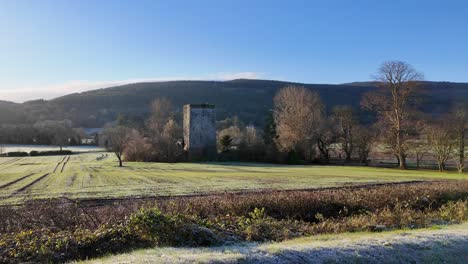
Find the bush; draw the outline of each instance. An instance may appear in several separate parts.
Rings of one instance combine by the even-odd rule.
[[[31,156],[44,156],[61,155],[71,155],[72,153],[72,151],[68,150],[61,150],[63,151],[58,150],[56,151],[32,151],[28,154]]]
[[[381,186],[343,188],[306,191],[271,191],[251,193],[210,195],[206,196],[162,198],[150,201],[139,199],[107,203],[103,201],[91,201],[71,202],[67,199],[31,202],[21,207],[0,206],[0,262],[62,262],[73,259],[83,259],[140,248],[159,246],[210,246],[229,241],[279,241],[305,235],[360,231],[379,231],[397,228],[412,228],[425,227],[435,224],[457,223],[468,220],[468,181],[448,181],[442,182],[404,184],[393,184]]]
[[[244,238],[248,241],[279,241],[292,238],[298,236],[297,232],[294,232],[295,229],[299,229],[297,222],[289,221],[279,221],[273,218],[266,216],[264,208],[260,209],[256,208],[250,214],[249,212],[249,217],[240,217],[237,223]]]
[[[157,208],[151,208],[147,209],[142,209],[137,213],[131,216],[127,225],[130,231],[149,243],[156,246],[210,246],[219,243],[219,238],[211,230],[199,226],[194,220],[179,214],[174,215],[164,214]]]
[[[402,203],[398,203],[393,208],[389,207],[373,212],[369,212],[341,218],[326,218],[320,214],[316,215],[317,223],[287,219],[278,220],[267,215],[265,209],[256,208],[246,216],[234,216],[228,215],[211,219],[201,218],[195,216],[163,213],[157,208],[142,209],[121,223],[100,225],[95,231],[79,228],[73,231],[58,231],[50,229],[32,229],[0,236],[0,263],[29,262],[63,262],[74,259],[85,259],[113,253],[125,252],[133,249],[158,246],[209,246],[216,245],[228,238],[238,238],[249,241],[278,241],[306,235],[355,231],[379,231],[396,228],[410,228],[425,227],[432,224],[447,223],[456,223],[468,220],[468,201],[449,202],[436,209],[415,210]]]
[[[103,226],[93,232],[86,229],[78,229],[72,232],[68,231],[54,232],[50,229],[28,230],[0,238],[0,263],[33,262],[64,262],[71,259],[83,259],[91,257],[100,256],[104,254],[124,252],[136,248],[149,246],[136,236],[125,229],[123,225],[114,225],[112,226]]]
[[[141,210],[123,222],[116,224],[108,224],[102,225],[94,231],[80,228],[73,231],[55,231],[48,229],[27,230],[14,234],[10,234],[0,237],[0,263],[33,261],[31,262],[62,262],[73,259],[85,259],[112,253],[126,252],[136,248],[141,248],[157,246],[211,246],[219,243],[219,239],[215,233],[207,228],[198,226],[193,220],[179,215],[170,215],[164,214],[157,208]]]
[[[5,156],[12,157],[23,157],[28,156],[28,153],[26,152],[9,152],[5,154],[7,155]]]

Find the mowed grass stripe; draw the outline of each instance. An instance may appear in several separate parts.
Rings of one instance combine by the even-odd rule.
[[[18,182],[27,178],[33,175],[34,174],[30,174],[23,176],[19,178],[9,182],[2,185],[0,185],[0,189],[3,189]]]
[[[25,176],[25,175],[29,175],[31,173],[9,173],[5,174],[5,173],[0,175],[0,186],[4,185],[16,180]]]
[[[39,173],[38,175],[37,173],[27,177],[20,181],[18,181],[1,189],[0,190],[0,204],[5,202],[3,200],[7,201],[9,199],[13,199],[17,200],[15,198],[22,200],[24,198],[29,196],[28,194],[28,190],[26,190],[42,179],[43,179],[45,174]]]

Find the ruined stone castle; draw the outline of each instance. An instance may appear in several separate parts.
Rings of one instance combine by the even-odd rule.
[[[183,127],[185,150],[187,152],[189,160],[210,160],[216,158],[216,114],[214,105],[206,104],[188,104],[184,105],[183,116]]]

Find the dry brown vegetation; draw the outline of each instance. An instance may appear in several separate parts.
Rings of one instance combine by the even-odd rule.
[[[0,262],[39,261],[60,262],[72,259],[81,259],[111,253],[121,252],[136,248],[156,246],[207,246],[239,241],[278,241],[305,235],[351,231],[376,231],[406,227],[410,228],[464,221],[468,219],[468,181],[444,181],[440,182],[422,182],[298,191],[274,191],[182,197],[118,200],[88,200],[76,201],[61,199],[35,201],[20,207],[4,206],[0,208]]]
[[[50,228],[56,230],[72,230],[79,227],[92,229],[102,224],[116,222],[135,212],[142,207],[158,207],[163,213],[180,213],[207,218],[222,216],[228,214],[242,216],[246,216],[256,208],[264,208],[267,215],[277,219],[291,219],[312,222],[317,221],[316,215],[320,214],[327,218],[341,217],[380,210],[386,208],[392,208],[398,203],[405,203],[413,209],[436,208],[449,201],[464,199],[468,198],[468,181],[442,181],[440,182],[424,182],[385,184],[360,187],[344,187],[314,190],[269,191],[171,197],[97,200],[75,200],[65,199],[37,200],[29,202],[22,206],[0,206],[0,233],[9,233],[34,228]]]

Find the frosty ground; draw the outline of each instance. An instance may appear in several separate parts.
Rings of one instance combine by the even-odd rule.
[[[382,263],[466,263],[468,259],[468,222],[459,225],[447,226],[436,226],[429,229],[411,230],[402,230],[378,233],[350,233],[331,235],[323,235],[296,239],[278,243],[259,244],[255,243],[245,243],[212,248],[159,248],[140,250],[134,252],[83,262],[88,264],[93,263],[365,263],[369,262]]]

